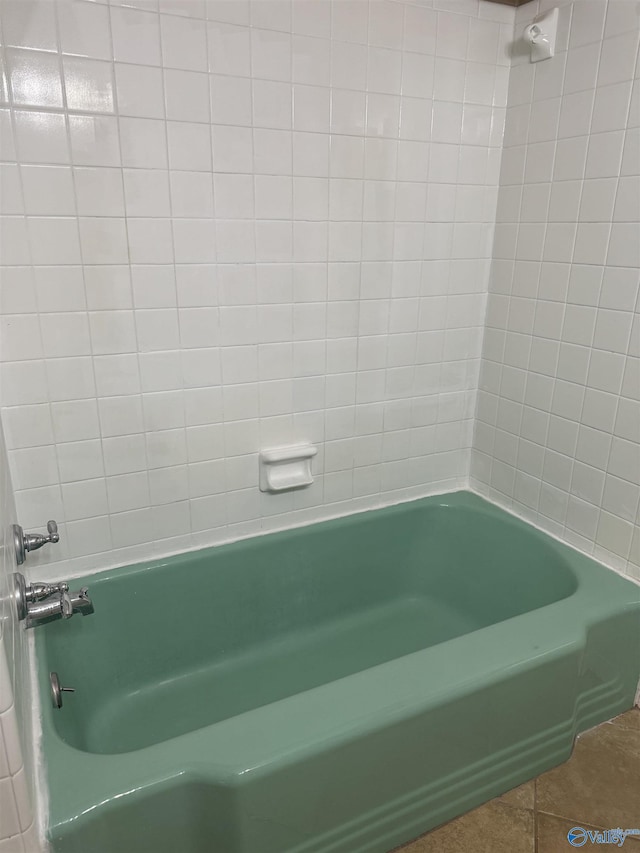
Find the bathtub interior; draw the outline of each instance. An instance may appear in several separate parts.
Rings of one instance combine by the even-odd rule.
[[[429,499],[245,541],[140,566],[114,570],[86,579],[97,611],[91,617],[47,626],[44,649],[48,668],[58,671],[62,681],[78,691],[53,721],[59,736],[70,745],[85,752],[113,754],[134,751],[505,620],[571,596],[578,583],[560,548],[545,536],[465,492],[437,500]]]

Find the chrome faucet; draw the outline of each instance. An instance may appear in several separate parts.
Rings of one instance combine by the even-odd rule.
[[[26,620],[26,627],[29,628],[58,619],[68,619],[75,613],[86,615],[94,612],[93,604],[88,594],[88,587],[82,587],[78,592],[70,592],[67,582],[27,584],[24,577],[21,573],[17,572],[13,574],[14,584],[14,596],[19,620]]]

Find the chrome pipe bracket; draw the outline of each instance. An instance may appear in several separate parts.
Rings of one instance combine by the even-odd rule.
[[[16,560],[17,565],[22,565],[25,561],[25,556],[24,537],[23,528],[17,524],[12,524],[12,530]]]
[[[26,582],[24,576],[19,572],[15,572],[13,575],[14,586],[12,594],[16,608],[18,619],[21,621],[27,617],[28,611],[28,602],[26,588]]]

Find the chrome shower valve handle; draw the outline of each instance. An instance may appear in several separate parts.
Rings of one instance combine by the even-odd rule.
[[[37,550],[47,544],[57,544],[60,539],[57,523],[53,519],[47,522],[47,535],[36,533],[24,533],[23,528],[17,524],[12,525],[13,532],[16,561],[19,566],[24,563],[27,553]]]

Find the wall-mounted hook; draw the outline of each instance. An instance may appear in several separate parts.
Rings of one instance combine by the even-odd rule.
[[[558,8],[554,8],[539,16],[529,25],[524,29],[524,37],[531,45],[531,62],[535,62],[553,57],[555,49],[559,12]]]

